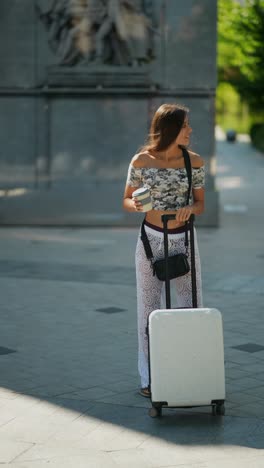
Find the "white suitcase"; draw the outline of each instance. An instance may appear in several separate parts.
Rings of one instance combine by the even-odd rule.
[[[152,417],[160,416],[162,407],[188,407],[212,405],[213,414],[224,414],[225,386],[223,331],[221,314],[217,309],[200,308],[196,309],[171,309],[155,310],[150,314],[148,328],[149,344],[150,383],[152,407],[149,413]]]
[[[196,278],[193,214],[188,222],[190,231],[192,293],[193,308],[171,309],[171,303],[168,259],[169,255],[168,248],[168,235],[167,224],[169,220],[175,219],[175,214],[165,214],[161,216],[164,228],[165,281],[166,301],[166,309],[153,310],[149,316],[147,330],[149,346],[149,365],[150,387],[152,406],[149,413],[151,417],[161,416],[162,407],[190,407],[211,405],[214,414],[224,415],[225,411],[225,379],[223,333],[222,318],[219,310],[212,308],[197,308],[197,301]],[[189,153],[182,147],[189,184],[187,199],[187,206],[189,204],[192,182],[192,172]],[[153,260],[152,250],[143,227],[141,237],[148,259]],[[188,236],[186,232],[185,245],[188,246]]]

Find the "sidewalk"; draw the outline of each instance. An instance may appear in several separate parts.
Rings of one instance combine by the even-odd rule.
[[[63,229],[1,228],[0,233],[1,262],[0,267],[0,464],[14,468],[166,468],[264,468],[264,256],[263,235],[264,229],[263,202],[264,158],[242,140],[232,145],[220,140],[217,145],[217,185],[221,194],[221,228],[199,229],[198,234],[202,261],[205,306],[219,308],[223,314],[224,326],[227,396],[225,417],[212,417],[210,407],[187,410],[164,410],[162,419],[153,419],[148,416],[149,401],[138,395],[136,309],[134,257],[138,229]]]

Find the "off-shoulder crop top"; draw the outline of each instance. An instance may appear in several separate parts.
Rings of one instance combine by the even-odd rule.
[[[150,189],[152,204],[154,210],[176,210],[185,206],[186,206],[186,202],[189,184],[186,169],[184,168],[159,168],[149,167],[135,168],[131,163],[128,170],[127,185],[134,187],[146,187]],[[192,188],[196,189],[204,187],[205,179],[205,171],[204,166],[197,168],[192,168]],[[190,205],[194,202],[191,190]]]

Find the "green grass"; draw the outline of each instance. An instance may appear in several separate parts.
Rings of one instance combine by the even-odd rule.
[[[225,131],[229,129],[233,129],[238,133],[249,133],[253,121],[247,106],[246,104],[242,102],[239,95],[233,87],[228,83],[220,83],[217,89],[216,98],[216,123]]]

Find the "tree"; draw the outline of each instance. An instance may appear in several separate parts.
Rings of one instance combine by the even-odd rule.
[[[248,103],[251,110],[255,112],[263,112],[264,104],[264,0],[246,0],[243,5],[234,0],[219,0],[219,10],[218,35],[219,39],[218,48],[218,70],[219,82],[227,82],[233,85],[240,95],[243,100]]]

